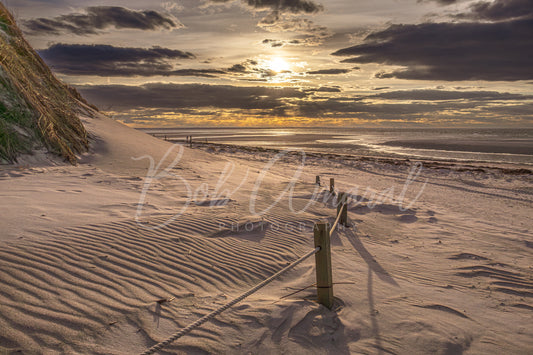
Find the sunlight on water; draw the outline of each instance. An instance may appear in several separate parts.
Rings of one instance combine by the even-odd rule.
[[[179,141],[189,134],[199,141],[247,146],[275,148],[301,148],[307,151],[338,154],[430,159],[488,162],[500,162],[533,165],[533,129],[375,129],[363,128],[359,129],[349,128],[344,129],[312,128],[259,129],[255,128],[186,128],[182,129],[145,129],[149,133],[167,137],[167,139]]]

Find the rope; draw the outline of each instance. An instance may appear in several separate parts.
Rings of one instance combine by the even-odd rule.
[[[217,309],[194,322],[188,326],[180,330],[164,341],[156,344],[141,354],[142,355],[150,355],[167,346],[179,338],[187,334],[193,330],[239,302],[248,297],[280,276],[295,267],[306,259],[320,251],[320,247],[318,247],[304,255],[292,263],[247,291],[236,298]]]
[[[331,237],[333,233],[336,228],[338,223],[339,223],[341,214],[343,209],[346,204],[344,202],[342,206],[332,227],[330,228],[329,235]]]

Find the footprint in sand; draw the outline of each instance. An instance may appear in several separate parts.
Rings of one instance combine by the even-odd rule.
[[[289,338],[305,347],[318,347],[332,342],[335,338],[336,333],[342,334],[344,327],[335,312],[331,312],[324,309],[316,309],[310,311],[305,317],[289,330]]]
[[[469,317],[463,313],[447,306],[442,305],[438,304],[434,304],[430,305],[413,305],[416,307],[428,309],[437,310],[445,312],[456,315],[460,317],[469,319]]]
[[[418,217],[415,216],[417,215],[411,214],[405,214],[398,217],[396,219],[403,223],[413,223],[418,221]]]
[[[489,260],[488,258],[474,254],[468,253],[459,253],[461,254],[457,254],[450,257],[447,259],[456,260],[463,260],[467,259],[472,260]]]

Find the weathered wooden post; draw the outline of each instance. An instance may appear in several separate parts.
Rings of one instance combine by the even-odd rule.
[[[320,185],[320,176],[317,175],[316,178],[316,184],[319,185]]]
[[[334,299],[333,292],[333,286],[331,264],[330,239],[329,230],[329,224],[325,223],[316,223],[314,226],[314,241],[315,247],[321,247],[320,251],[315,254],[316,268],[317,294],[319,303],[330,309],[332,308]]]
[[[189,147],[192,148],[192,136],[189,136]]]
[[[346,226],[348,225],[347,210],[347,202],[348,194],[343,192],[339,192],[338,194],[337,203],[337,216],[340,212],[341,214],[339,222],[341,225]]]
[[[334,178],[330,178],[330,193],[332,193],[333,195],[335,187],[334,181]]]

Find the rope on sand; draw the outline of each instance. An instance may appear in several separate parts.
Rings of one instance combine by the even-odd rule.
[[[210,313],[184,328],[180,330],[164,341],[156,344],[141,354],[142,355],[150,355],[167,346],[179,338],[185,335],[229,308],[253,294],[286,272],[290,270],[311,256],[320,251],[320,247],[318,247],[304,255],[292,263],[247,291],[236,298]]]
[[[193,330],[246,298],[273,281],[286,272],[292,269],[311,256],[319,252],[322,248],[316,247],[315,249],[302,256],[292,263],[247,291],[229,302],[201,318],[184,328],[183,328],[164,341],[156,344],[141,354],[142,355],[150,355],[169,345],[176,340],[192,331]],[[333,225],[329,230],[330,238],[338,223],[341,217],[342,209],[346,203],[345,201],[342,205],[340,210]]]

